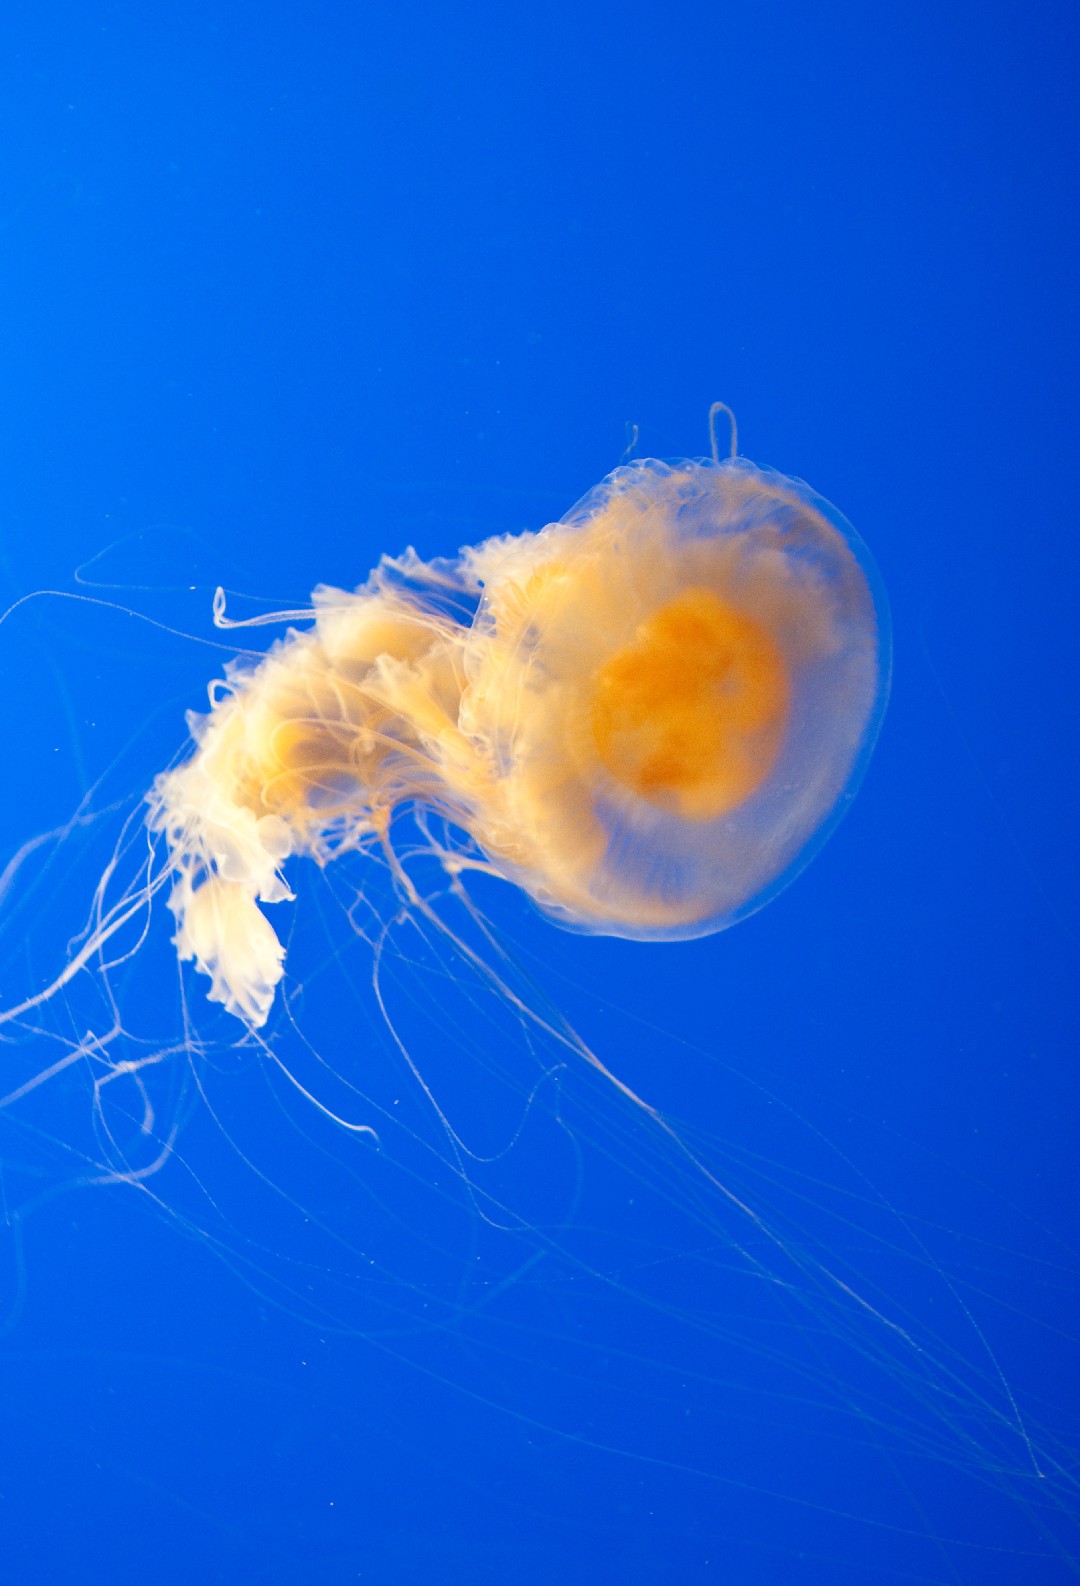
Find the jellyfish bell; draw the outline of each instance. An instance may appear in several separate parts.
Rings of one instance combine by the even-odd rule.
[[[488,542],[462,557],[484,587],[466,660],[469,683],[461,714],[496,772],[501,823],[474,829],[482,848],[495,852],[554,919],[582,929],[645,939],[694,937],[720,930],[764,904],[804,866],[843,813],[861,778],[880,725],[889,683],[889,640],[883,591],[867,549],[839,513],[799,483],[735,457],[724,461],[637,462],[618,468],[558,523],[532,536]]]
[[[881,585],[866,547],[838,512],[799,482],[735,457],[623,464],[559,521],[535,533],[492,538],[445,561],[385,557],[359,591],[315,590],[310,630],[290,630],[262,660],[231,666],[207,716],[189,718],[196,751],[154,782],[147,823],[166,839],[178,952],[211,978],[210,996],[256,1029],[267,1021],[285,954],[262,906],[291,897],[282,866],[291,855],[328,861],[342,851],[368,847],[388,857],[402,886],[409,884],[395,858],[394,821],[405,810],[433,811],[470,840],[475,856],[446,855],[457,870],[471,862],[517,884],[554,920],[573,929],[648,940],[701,936],[723,928],[763,905],[803,867],[839,819],[858,786],[880,724],[890,675],[888,625]]]

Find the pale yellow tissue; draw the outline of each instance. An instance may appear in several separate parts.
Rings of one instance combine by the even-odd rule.
[[[782,873],[840,798],[881,684],[875,612],[864,571],[849,543],[800,487],[744,464],[624,467],[561,524],[464,548],[457,563],[385,558],[360,591],[316,590],[309,632],[289,631],[256,667],[233,666],[208,718],[193,720],[194,755],[155,784],[150,824],[165,833],[182,886],[177,894],[178,943],[213,980],[213,995],[254,1025],[265,1019],[282,966],[277,938],[256,904],[289,896],[280,868],[291,853],[319,859],[375,841],[392,860],[394,815],[406,805],[442,815],[476,844],[480,857],[568,924],[627,935],[687,934],[728,923]]]

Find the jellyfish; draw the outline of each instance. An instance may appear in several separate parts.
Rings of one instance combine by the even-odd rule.
[[[710,411],[710,457],[624,461],[559,520],[535,532],[497,535],[443,560],[387,554],[356,590],[319,586],[304,609],[235,619],[218,588],[213,612],[220,631],[274,623],[284,629],[267,650],[237,654],[209,687],[209,710],[188,713],[189,745],[145,790],[95,888],[91,916],[50,983],[0,1011],[0,1026],[18,1026],[88,972],[105,1009],[105,1028],[69,1039],[59,1060],[0,1098],[5,1108],[65,1068],[92,1058],[95,1100],[120,1077],[136,1080],[146,1136],[155,1132],[139,1075],[171,1050],[200,1051],[186,1008],[178,1042],[130,1041],[110,978],[115,965],[136,960],[162,897],[173,920],[175,956],[209,982],[206,993],[294,1081],[266,1030],[286,974],[286,920],[302,862],[352,874],[358,904],[378,894],[374,867],[389,878],[402,915],[424,920],[446,951],[539,1032],[583,1059],[683,1146],[678,1134],[561,1019],[501,970],[499,941],[475,910],[467,880],[478,873],[509,884],[566,930],[650,942],[703,937],[736,923],[774,897],[812,857],[851,803],[878,735],[890,679],[889,623],[882,585],[867,547],[838,511],[801,482],[739,456],[732,411],[719,402]],[[480,934],[470,944],[413,880],[420,860],[432,861]],[[34,839],[6,867],[1,890],[44,840]],[[731,420],[730,450],[720,457],[718,415]],[[112,1056],[117,1042],[134,1047],[134,1057]],[[168,1157],[171,1135],[150,1167]]]
[[[1028,1498],[1036,1459],[1011,1391],[946,1267],[938,1290],[976,1333],[977,1358],[969,1363],[910,1306],[936,1268],[922,1238],[841,1154],[842,1192],[828,1187],[836,1159],[826,1136],[710,1043],[694,1075],[720,1072],[741,1132],[733,1145],[712,1131],[722,1105],[683,1106],[657,1081],[656,1042],[646,1042],[644,1085],[613,1049],[578,1034],[578,1014],[540,986],[475,899],[521,897],[558,928],[646,944],[709,937],[763,907],[812,859],[852,802],[878,736],[891,677],[888,605],[869,550],[840,513],[800,481],[754,463],[717,443],[715,407],[710,456],[623,462],[554,524],[469,545],[445,560],[385,555],[359,589],[318,588],[303,609],[239,619],[215,596],[218,633],[271,624],[282,630],[269,647],[230,658],[172,765],[139,781],[118,840],[104,799],[101,838],[110,851],[81,934],[68,931],[67,883],[60,891],[67,958],[45,986],[0,1011],[6,1077],[0,1112],[21,1123],[38,1203],[37,1139],[53,1139],[45,1084],[72,1070],[93,1100],[58,1144],[79,1182],[129,1185],[286,1311],[412,1359],[410,1340],[464,1327],[478,1363],[462,1363],[463,1391],[503,1406],[483,1367],[510,1349],[531,1362],[524,1394],[507,1389],[506,1412],[576,1439],[580,1424],[528,1390],[565,1362],[601,1410],[637,1393],[659,1431],[641,1457],[684,1476],[685,1414],[710,1422],[739,1496],[748,1485],[731,1419],[766,1371],[771,1411],[787,1392],[819,1398],[824,1436],[841,1431],[858,1453],[907,1438],[935,1475],[946,1460]],[[191,1101],[244,1168],[239,1181],[204,1167]],[[0,875],[0,903],[13,893],[50,843],[33,839]],[[357,1014],[370,992],[356,965],[369,958],[377,1005],[371,1025]],[[859,1389],[848,1394],[841,1365],[853,1356]],[[721,1452],[703,1478],[730,1479]],[[620,1456],[638,1451],[614,1430],[609,1443]],[[304,929],[325,892],[336,906]],[[884,1277],[859,1265],[877,1248]],[[263,1196],[282,1220],[261,1224]],[[791,1133],[810,1151],[788,1160]],[[31,1072],[15,1078],[21,1042]],[[57,846],[77,848],[72,821]],[[762,1108],[760,1141],[747,1117]]]
[[[234,661],[211,690],[209,713],[188,715],[192,754],[153,782],[145,815],[150,832],[163,838],[177,953],[210,980],[208,996],[256,1031],[269,1019],[286,954],[268,911],[292,898],[286,863],[304,857],[324,866],[346,851],[379,854],[406,895],[411,884],[395,843],[401,816],[436,817],[467,840],[441,851],[446,870],[482,869],[519,886],[552,921],[570,929],[649,941],[696,937],[723,929],[765,904],[806,864],[850,803],[877,736],[889,684],[889,634],[882,587],[867,548],[839,512],[802,483],[736,455],[719,457],[713,408],[711,458],[623,463],[561,518],[537,532],[498,536],[441,561],[386,555],[358,590],[315,589],[306,628],[291,627],[261,659]],[[218,621],[230,625],[219,590]]]

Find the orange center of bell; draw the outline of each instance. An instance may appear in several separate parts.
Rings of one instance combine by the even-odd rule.
[[[647,801],[687,820],[713,820],[741,804],[763,783],[775,763],[787,724],[790,692],[786,665],[777,643],[763,625],[704,588],[691,588],[678,595],[640,624],[632,641],[608,660],[595,675],[591,715],[593,737],[602,764],[617,782]]]

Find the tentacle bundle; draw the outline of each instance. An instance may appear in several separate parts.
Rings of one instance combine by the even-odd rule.
[[[800,483],[736,458],[724,461],[637,462],[618,469],[559,522],[533,534],[492,539],[445,563],[386,558],[355,594],[321,587],[313,596],[311,630],[290,630],[256,666],[232,665],[206,716],[189,718],[195,753],[153,784],[148,822],[167,842],[178,952],[211,978],[211,996],[254,1028],[266,1022],[283,969],[284,951],[260,906],[290,897],[282,866],[292,854],[327,862],[344,849],[391,845],[393,816],[409,806],[436,811],[471,838],[491,868],[524,888],[547,913],[569,927],[639,938],[683,938],[721,929],[764,903],[810,858],[853,794],[876,735],[887,692],[889,665],[886,608],[870,555],[843,517]]]

